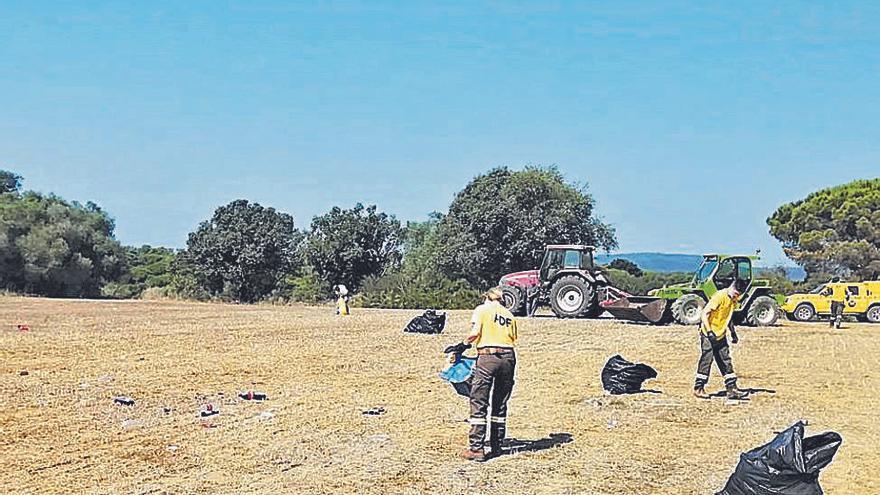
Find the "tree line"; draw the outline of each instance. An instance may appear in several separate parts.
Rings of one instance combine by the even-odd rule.
[[[607,251],[617,247],[614,229],[597,217],[594,200],[585,185],[569,182],[555,167],[530,167],[516,171],[501,167],[476,176],[454,198],[447,211],[433,213],[427,221],[404,223],[374,206],[357,204],[350,208],[336,207],[313,218],[306,228],[299,227],[291,215],[241,198],[219,208],[189,234],[184,250],[150,246],[124,246],[114,237],[115,221],[94,202],[81,203],[22,189],[22,177],[0,169],[0,290],[53,297],[165,297],[242,302],[318,302],[331,296],[333,284],[343,284],[357,292],[361,305],[406,308],[452,308],[469,306],[478,299],[480,291],[496,283],[503,274],[538,266],[546,243],[590,244]],[[787,254],[806,269],[812,281],[830,276],[871,277],[880,269],[880,179],[853,182],[814,193],[803,200],[783,205],[767,220],[772,234],[780,239]],[[632,293],[644,293],[647,289],[684,280],[690,275],[645,273],[630,263],[615,259],[606,269],[615,284]]]

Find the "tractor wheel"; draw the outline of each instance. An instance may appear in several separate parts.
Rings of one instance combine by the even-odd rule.
[[[869,308],[865,315],[868,322],[873,323],[880,323],[880,304],[875,304]]]
[[[704,299],[696,294],[685,294],[674,301],[671,307],[671,312],[675,321],[683,325],[696,325],[700,323],[702,310],[705,305]]]
[[[526,311],[525,291],[522,288],[508,285],[505,285],[501,287],[502,293],[502,304],[515,316],[521,316],[525,315]]]
[[[775,300],[768,296],[760,296],[754,299],[749,307],[747,312],[746,321],[749,325],[756,326],[771,326],[776,323],[779,315],[779,309]]]
[[[810,304],[806,303],[802,303],[796,307],[792,315],[795,320],[801,322],[806,322],[812,320],[816,315],[814,307]]]
[[[593,291],[589,283],[581,277],[573,276],[567,276],[561,278],[555,282],[551,290],[550,297],[550,301],[552,309],[558,318],[577,318],[583,316],[592,309],[591,305],[595,304],[593,295]]]

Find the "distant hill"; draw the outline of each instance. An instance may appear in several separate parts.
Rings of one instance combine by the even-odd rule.
[[[698,268],[702,260],[702,255],[665,253],[643,253],[595,254],[595,261],[600,264],[608,264],[613,260],[619,258],[633,262],[645,271],[662,272],[693,272]],[[793,280],[803,280],[806,275],[801,267],[785,267],[788,277]]]
[[[620,258],[633,262],[645,271],[664,272],[693,272],[698,268],[702,260],[702,256],[698,255],[684,254],[658,253],[621,253],[617,254],[598,254],[594,257],[596,262],[602,264],[607,264],[616,259]]]

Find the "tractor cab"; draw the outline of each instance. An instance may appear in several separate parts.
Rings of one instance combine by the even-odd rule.
[[[564,271],[589,271],[593,270],[593,247],[580,245],[548,245],[545,249],[544,257],[539,272],[539,277],[541,281],[546,283],[555,279],[558,274]]]
[[[706,295],[710,297],[717,291],[734,284],[741,293],[745,294],[750,289],[752,282],[752,258],[748,256],[733,256],[705,255],[700,267],[696,272],[691,287],[702,287]]]

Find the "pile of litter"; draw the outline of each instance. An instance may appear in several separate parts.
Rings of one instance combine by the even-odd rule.
[[[404,332],[412,333],[435,334],[440,334],[444,330],[446,319],[446,313],[442,312],[439,313],[432,309],[428,309],[423,314],[412,319],[404,329]]]
[[[614,395],[637,393],[641,391],[642,383],[649,379],[657,378],[657,371],[648,365],[629,362],[620,355],[616,355],[608,360],[601,373],[601,379],[604,389]]]
[[[799,422],[780,433],[769,443],[741,455],[739,464],[723,490],[715,495],[822,495],[823,493],[818,481],[820,471],[830,463],[842,443],[842,437],[834,432],[828,432],[815,436],[804,438],[805,426],[804,422]]]

